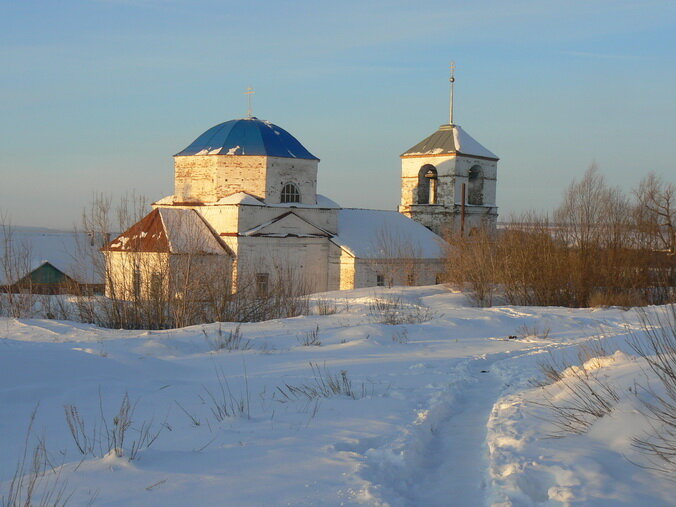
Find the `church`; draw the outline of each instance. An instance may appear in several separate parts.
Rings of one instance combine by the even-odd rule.
[[[496,227],[495,189],[498,158],[452,122],[452,90],[450,122],[401,155],[401,202],[398,211],[345,208],[317,192],[319,159],[291,134],[279,126],[252,116],[230,120],[210,128],[174,156],[174,193],[152,204],[152,212],[105,246],[107,295],[120,299],[152,297],[158,291],[177,293],[193,279],[198,287],[216,279],[224,290],[235,291],[247,286],[254,287],[257,294],[264,296],[274,285],[300,279],[306,293],[376,286],[436,284],[441,280],[448,246],[441,237],[452,232],[469,233],[478,226]]]

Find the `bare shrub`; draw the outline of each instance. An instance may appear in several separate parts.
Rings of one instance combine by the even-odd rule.
[[[393,342],[397,343],[402,344],[408,343],[409,340],[407,328],[403,327],[399,329],[396,329],[393,333],[391,337]]]
[[[559,438],[569,434],[584,434],[591,426],[595,420],[611,413],[614,407],[620,398],[614,387],[604,380],[595,368],[586,368],[584,362],[579,366],[573,366],[563,360],[556,361],[551,355],[549,360],[541,363],[540,368],[545,378],[551,383],[561,388],[569,396],[567,401],[556,400],[547,395],[544,402],[531,402],[549,409],[549,420],[556,429],[548,435],[553,438]],[[586,357],[587,352],[582,352],[582,357]]]
[[[32,256],[31,245],[20,239],[11,225],[8,215],[4,212],[0,212],[0,281],[4,280],[4,285],[0,285],[0,312],[14,318],[23,318],[32,316],[35,302],[35,295],[30,278],[25,278],[32,268]]]
[[[6,495],[0,496],[0,507],[29,507],[34,505],[60,507],[67,505],[74,493],[68,491],[67,483],[62,476],[63,467],[55,467],[51,465],[48,455],[44,437],[38,437],[36,444],[31,444],[31,438],[38,408],[36,407],[31,415],[24,440],[23,451],[18,461]]]
[[[450,245],[447,261],[447,278],[451,284],[464,290],[478,306],[490,305],[496,292],[503,294],[508,303],[519,305],[552,305],[573,307],[600,306],[630,306],[668,303],[676,298],[676,273],[672,254],[666,247],[673,238],[673,187],[655,178],[642,184],[633,202],[618,189],[608,185],[596,167],[592,166],[580,181],[573,181],[564,194],[562,204],[555,210],[553,223],[548,217],[530,213],[513,219],[495,234],[488,229],[469,237],[451,236],[447,239]]]
[[[203,385],[203,389],[206,396],[203,401],[208,404],[211,412],[218,422],[222,422],[229,418],[238,417],[243,417],[250,418],[250,399],[248,381],[248,377],[245,367],[244,372],[244,378],[245,382],[244,391],[241,391],[236,397],[231,389],[222,367],[215,369],[217,384],[217,389],[215,393]]]
[[[193,414],[187,410],[177,401],[174,401],[177,405],[190,420],[193,426],[198,428],[201,424],[201,423],[200,419]]]
[[[375,297],[369,301],[369,315],[374,322],[390,325],[411,324],[417,324],[429,321],[437,317],[437,314],[428,307],[418,303],[405,303],[400,297],[388,296]]]
[[[251,341],[243,338],[243,334],[241,331],[241,326],[237,325],[234,329],[226,333],[222,329],[220,322],[215,336],[210,336],[204,328],[202,330],[205,338],[213,351],[227,350],[229,352],[235,350],[247,350],[251,349]]]
[[[83,455],[93,455],[94,453],[96,442],[96,428],[94,427],[91,433],[87,430],[86,424],[84,419],[81,415],[78,408],[74,405],[65,405],[64,409],[67,425],[78,450]]]
[[[344,298],[342,304],[344,314],[345,313],[349,313],[351,309],[351,306],[349,298],[345,297],[347,298]]]
[[[595,290],[589,297],[588,306],[596,308],[619,307],[626,310],[630,308],[644,306],[648,304],[645,296],[640,291],[632,290],[599,291]]]
[[[318,325],[315,328],[298,336],[297,338],[299,343],[304,346],[321,346],[321,341],[319,338],[319,333],[320,329]]]
[[[332,373],[324,364],[323,369],[315,363],[309,362],[313,377],[310,382],[296,385],[284,384],[284,386],[277,386],[275,399],[280,402],[284,402],[293,401],[301,399],[306,400],[314,400],[320,398],[330,398],[336,396],[344,396],[353,399],[358,399],[363,398],[366,394],[365,386],[362,382],[361,391],[356,391],[353,389],[352,382],[346,370],[341,370],[336,373]]]
[[[516,333],[524,338],[528,338],[547,339],[549,336],[551,328],[540,327],[536,324],[529,326],[525,323],[516,329]]]
[[[649,383],[641,386],[646,397],[641,398],[645,409],[644,413],[652,422],[652,431],[644,436],[633,439],[633,445],[647,457],[647,464],[642,466],[656,470],[673,478],[676,471],[676,308],[672,304],[662,313],[657,311],[650,313],[643,311],[639,312],[641,320],[641,333],[632,335],[628,343],[638,355],[646,361],[649,369],[657,378],[663,389],[664,395]]]
[[[394,324],[399,323],[399,314],[402,308],[401,298],[395,297],[375,297],[369,301],[369,314],[376,322],[390,324]]]
[[[577,355],[578,361],[582,364],[589,364],[592,368],[595,367],[600,366],[600,359],[611,355],[603,341],[597,335],[597,337],[579,345],[577,349]]]
[[[319,298],[315,300],[315,308],[318,315],[332,315],[337,313],[338,307],[335,301],[330,299],[324,298]]]
[[[64,405],[66,422],[76,447],[81,454],[102,457],[112,452],[118,457],[126,456],[131,461],[135,460],[141,450],[150,448],[164,429],[164,425],[155,425],[153,421],[142,420],[134,428],[134,418],[137,402],[132,404],[127,393],[123,395],[120,406],[110,422],[104,413],[103,402],[101,392],[99,392],[99,420],[95,421],[88,427],[77,406],[73,405]]]
[[[491,306],[497,282],[498,253],[492,232],[488,229],[481,229],[471,237],[455,235],[446,238],[450,246],[446,272],[446,279],[452,284],[468,292],[470,298],[479,306]]]

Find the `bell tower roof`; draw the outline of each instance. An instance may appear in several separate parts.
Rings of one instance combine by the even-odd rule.
[[[498,156],[483,146],[458,125],[445,124],[440,126],[438,130],[402,154],[401,157],[448,155],[452,154],[479,157],[494,160],[499,160]]]

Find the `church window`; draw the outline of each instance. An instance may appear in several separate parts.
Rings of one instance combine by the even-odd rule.
[[[281,203],[300,203],[300,193],[297,187],[292,183],[288,183],[283,186],[281,194]]]
[[[418,177],[418,189],[417,204],[437,204],[437,185],[438,181],[436,168],[430,164],[426,164],[421,167]]]
[[[413,273],[408,273],[407,278],[407,285],[411,286],[415,285],[415,274]]]
[[[257,273],[255,276],[255,282],[256,296],[260,298],[267,297],[269,290],[269,273]]]
[[[377,274],[376,277],[376,284],[378,287],[382,287],[385,286],[385,276],[382,274]]]
[[[482,169],[478,164],[469,169],[468,180],[468,204],[473,205],[483,205],[483,187],[484,179]]]

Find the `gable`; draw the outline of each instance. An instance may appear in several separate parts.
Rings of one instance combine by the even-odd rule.
[[[211,254],[225,254],[232,255],[232,253],[221,241],[196,211],[191,209],[156,208],[142,219],[103,248],[104,251],[114,251],[166,253],[179,254],[188,253]]]
[[[279,216],[272,220],[241,233],[242,236],[285,237],[331,237],[331,234],[324,230],[319,228],[292,212],[289,212]]]
[[[75,281],[63,272],[48,262],[43,262],[42,264],[17,281],[16,285],[32,284],[33,285],[53,285],[73,282]]]
[[[221,255],[226,253],[230,255],[231,251],[226,247],[197,211],[190,209],[159,208],[158,210],[164,226],[170,252],[175,254],[192,253]]]
[[[155,252],[169,252],[169,244],[165,229],[158,209],[155,209],[101,249],[107,251]]]

